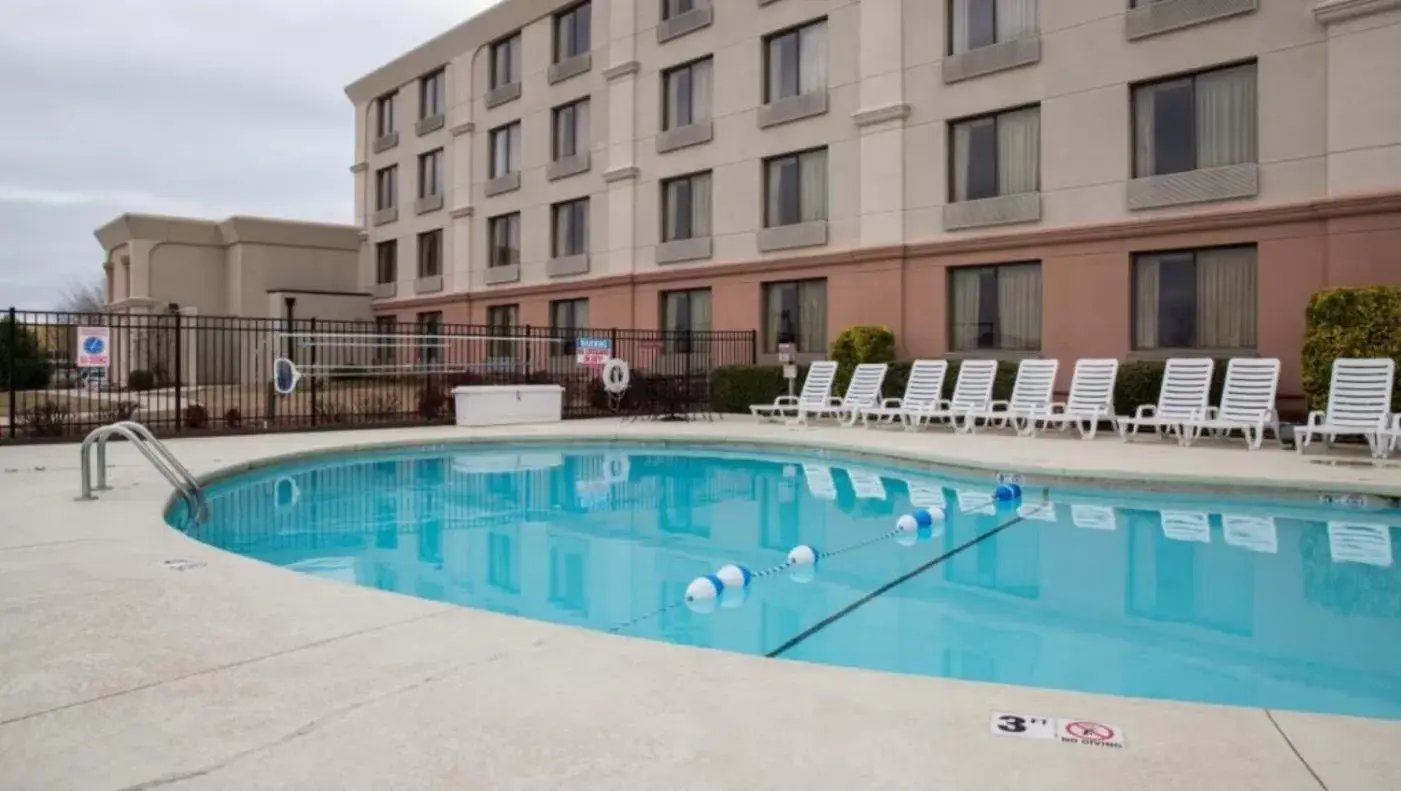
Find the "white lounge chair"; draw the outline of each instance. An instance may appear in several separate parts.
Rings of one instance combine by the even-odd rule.
[[[1326,410],[1310,412],[1306,425],[1295,427],[1295,444],[1301,454],[1315,436],[1321,437],[1328,446],[1338,436],[1364,436],[1374,457],[1387,456],[1395,442],[1390,430],[1396,425],[1390,413],[1390,403],[1395,373],[1395,360],[1388,358],[1337,358],[1333,364]]]
[[[1113,398],[1119,364],[1118,360],[1110,358],[1088,358],[1077,360],[1068,397],[1064,403],[1052,403],[1041,416],[1028,422],[1024,432],[1033,436],[1041,429],[1055,426],[1063,430],[1074,424],[1084,439],[1094,439],[1100,421],[1114,421]]]
[[[904,411],[935,408],[940,400],[948,366],[947,360],[921,360],[914,361],[910,370],[903,397],[897,398],[887,398],[877,406],[861,410],[861,421],[868,426],[870,419],[875,418],[877,422],[888,422],[900,419]]]
[[[1020,433],[1025,433],[1024,426],[1039,415],[1045,414],[1052,403],[1055,380],[1058,370],[1059,361],[1052,359],[1028,359],[1020,362],[1010,400],[992,400],[985,409],[967,412],[958,430],[965,432],[975,431],[979,419],[996,428],[1011,428]]]
[[[1279,359],[1234,358],[1229,361],[1219,407],[1208,407],[1207,414],[1200,419],[1186,424],[1182,442],[1191,446],[1206,430],[1218,437],[1228,436],[1232,431],[1241,431],[1251,451],[1261,447],[1266,427],[1272,430],[1277,441],[1280,440],[1278,419],[1275,406],[1281,364]]]
[[[939,399],[934,404],[919,408],[904,409],[901,413],[901,418],[907,430],[916,430],[935,420],[949,419],[957,426],[958,417],[971,412],[985,411],[992,399],[992,393],[998,365],[997,360],[964,360],[960,366],[954,392],[950,400]]]
[[[810,364],[799,396],[779,396],[770,404],[751,405],[751,414],[762,420],[767,420],[798,415],[800,407],[817,408],[825,408],[831,405],[831,391],[837,370],[837,363],[833,361],[821,361]]]
[[[1401,447],[1401,413],[1397,413],[1393,418],[1387,429],[1379,438],[1379,442],[1384,443],[1382,455],[1384,459]]]
[[[857,364],[854,370],[845,392],[840,400],[833,399],[831,405],[821,409],[811,409],[805,406],[801,406],[795,422],[806,423],[809,418],[834,417],[846,425],[854,425],[862,411],[876,406],[880,403],[882,386],[889,366],[884,363]]]
[[[1136,436],[1139,428],[1153,428],[1159,436],[1172,435],[1180,439],[1186,434],[1183,425],[1205,419],[1207,413],[1214,362],[1211,358],[1170,358],[1166,364],[1157,405],[1139,404],[1133,417],[1121,416],[1115,419],[1121,439],[1127,442]]]

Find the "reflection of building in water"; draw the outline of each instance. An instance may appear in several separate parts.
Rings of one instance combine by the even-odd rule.
[[[221,546],[323,576],[345,578],[345,557],[360,584],[604,630],[682,600],[686,583],[731,561],[760,569],[775,564],[797,543],[836,548],[885,532],[912,499],[971,512],[993,509],[982,524],[994,524],[1007,513],[968,483],[956,489],[883,477],[887,501],[863,498],[842,466],[783,477],[775,467],[754,463],[633,455],[625,467],[599,454],[432,459],[401,458],[292,473],[301,496],[279,507],[277,475],[247,488],[213,495],[215,518],[240,513],[239,527],[217,533]],[[1091,649],[1106,666],[1124,667],[1142,691],[1188,664],[1226,684],[1254,684],[1261,661],[1279,666],[1278,684],[1349,689],[1391,673],[1400,644],[1401,592],[1392,566],[1394,531],[1365,514],[1331,527],[1322,508],[1218,514],[1184,505],[1179,513],[1113,505],[1109,498],[1057,493],[1053,506],[900,586],[860,610],[848,627],[880,638],[853,641],[847,658],[878,667],[945,672],[971,678],[1064,678],[1095,671],[1074,669]],[[767,579],[743,608],[702,616],[673,607],[629,632],[754,652],[772,649],[818,619],[910,569],[913,560],[951,549],[970,534],[953,529],[915,549],[876,545],[822,566],[813,585]]]

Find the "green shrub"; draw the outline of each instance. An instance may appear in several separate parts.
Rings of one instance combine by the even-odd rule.
[[[1015,383],[1018,363],[1014,361],[1001,361],[998,365],[997,372],[994,380],[993,395],[993,400],[1009,400]],[[961,366],[961,361],[951,360],[948,364],[948,370],[944,381],[942,397],[946,399],[951,398],[956,388],[958,376]],[[898,397],[903,394],[902,390],[898,393],[889,393]]]
[[[26,430],[31,436],[48,437],[59,437],[67,433],[74,422],[74,413],[65,401],[45,401],[24,412],[19,418],[21,428]]]
[[[208,412],[204,406],[199,404],[191,404],[185,409],[184,416],[186,426],[193,429],[200,429],[205,427],[209,421],[209,417]]]
[[[156,388],[157,381],[156,375],[153,371],[144,369],[136,369],[129,372],[128,376],[127,385],[130,390],[137,391],[148,391]]]
[[[243,418],[240,410],[236,407],[232,407],[225,412],[224,421],[227,428],[232,429],[237,429],[241,426]]]
[[[731,365],[717,368],[711,375],[711,407],[718,413],[748,413],[750,405],[772,403],[776,397],[787,394],[787,383],[783,376],[783,367],[779,365]],[[795,394],[800,391],[803,379],[806,375],[806,366],[800,366],[794,389]]]
[[[1302,385],[1308,409],[1324,409],[1326,405],[1333,361],[1338,358],[1359,358],[1388,357],[1401,362],[1401,287],[1370,287],[1329,289],[1315,293],[1310,300],[1306,315],[1307,322],[1302,353]],[[1392,393],[1392,405],[1401,404],[1401,378]]]
[[[895,358],[895,336],[889,328],[881,326],[858,325],[843,330],[833,342],[829,357],[839,364],[832,394],[840,396],[844,391],[857,364],[872,363],[892,363]]]
[[[1138,406],[1145,404],[1157,404],[1166,365],[1166,361],[1133,361],[1120,363],[1114,394],[1115,413],[1119,415],[1133,415]],[[1219,405],[1228,363],[1227,359],[1217,359],[1215,363],[1209,399],[1210,405]]]
[[[44,388],[49,384],[52,373],[52,368],[34,332],[22,323],[6,317],[0,320],[0,377],[8,377],[13,372],[13,387],[17,390],[35,390]],[[7,382],[0,382],[0,386],[7,386]]]

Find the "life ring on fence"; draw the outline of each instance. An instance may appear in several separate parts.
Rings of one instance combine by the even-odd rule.
[[[604,389],[609,393],[617,395],[626,391],[630,383],[630,370],[628,365],[624,360],[617,358],[611,358],[604,366],[602,370],[602,380]]]

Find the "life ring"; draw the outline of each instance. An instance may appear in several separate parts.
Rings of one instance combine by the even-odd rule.
[[[616,358],[612,358],[604,366],[602,372],[602,380],[604,389],[609,393],[617,395],[626,391],[630,383],[630,370],[628,364],[623,360]]]

